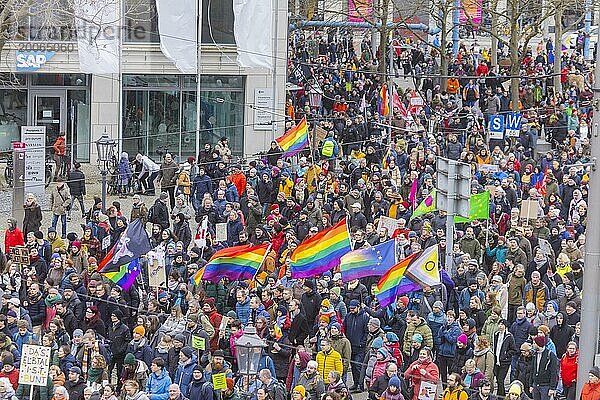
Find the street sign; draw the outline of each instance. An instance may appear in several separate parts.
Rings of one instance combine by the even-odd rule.
[[[506,117],[505,127],[506,131],[506,135],[509,137],[519,137],[520,132],[521,128],[522,118],[522,114],[520,113],[510,112]]]
[[[27,150],[25,156],[25,191],[29,193],[35,193],[39,197],[45,192],[45,173],[46,163],[45,159],[46,133],[46,126],[21,126],[21,139],[25,144]]]
[[[489,115],[489,139],[503,139],[504,133],[505,120],[504,115]]]
[[[451,215],[456,215],[468,218],[470,210],[469,201],[471,193],[471,165],[469,164],[442,158],[438,158],[437,165],[437,185],[436,208],[439,210],[445,210]],[[448,203],[449,198],[454,200],[454,210],[449,210]]]

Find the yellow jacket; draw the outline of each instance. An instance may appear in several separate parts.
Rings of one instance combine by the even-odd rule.
[[[322,170],[320,167],[314,165],[310,167],[309,167],[306,172],[304,177],[307,184],[307,188],[309,192],[309,193],[313,193],[316,189],[316,181]]]
[[[451,391],[449,388],[446,388],[443,393],[443,397],[442,400],[468,400],[468,394],[462,386],[461,386]]]
[[[327,353],[323,351],[319,351],[316,356],[317,370],[320,376],[325,380],[328,376],[330,371],[334,370],[340,372],[338,373],[343,374],[343,365],[341,355],[336,351],[332,349]]]

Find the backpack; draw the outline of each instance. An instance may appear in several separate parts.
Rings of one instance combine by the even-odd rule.
[[[326,157],[330,157],[333,156],[334,150],[334,144],[332,140],[326,140],[323,145],[322,151],[322,155]]]

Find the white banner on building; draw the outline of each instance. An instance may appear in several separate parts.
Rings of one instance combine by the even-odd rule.
[[[198,3],[201,11],[202,0],[157,0],[156,3],[158,18],[158,27],[160,38],[160,44],[161,50],[166,57],[173,61],[176,67],[183,73],[197,73],[197,34],[198,24],[197,20],[198,12],[197,8]]]
[[[77,33],[80,69],[82,73],[103,74],[119,73],[120,38],[119,0],[74,0],[75,22]]]
[[[272,110],[273,104],[273,88],[255,88],[254,111],[254,130],[272,130],[273,116]]]
[[[26,193],[33,193],[40,196],[45,192],[45,169],[46,165],[45,158],[46,134],[46,126],[21,126],[21,140],[25,145],[26,152],[25,157],[25,174],[24,178],[25,186]]]
[[[233,0],[234,22],[234,32],[238,53],[237,59],[239,66],[247,68],[264,68],[273,69],[273,12],[278,12],[273,10],[272,0]]]

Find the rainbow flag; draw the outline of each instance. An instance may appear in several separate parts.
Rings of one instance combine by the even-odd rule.
[[[353,280],[371,276],[376,276],[385,274],[388,270],[390,266],[392,266],[396,263],[395,250],[395,240],[392,239],[380,244],[366,248],[357,249],[348,253],[341,257],[340,271],[344,282],[348,282]]]
[[[380,279],[375,290],[375,294],[381,306],[382,307],[386,307],[395,302],[398,289],[403,280],[405,272],[412,262],[418,255],[418,252],[404,259],[399,262],[386,272]]]
[[[380,115],[383,116],[388,116],[389,112],[390,112],[389,107],[389,103],[387,87],[384,83],[379,93],[378,104],[378,110]]]
[[[213,255],[203,269],[199,270],[204,273],[198,277],[198,280],[205,280],[213,282],[219,282],[224,276],[231,280],[239,280],[252,279],[260,268],[268,252],[270,244],[269,243],[256,246],[248,245],[225,248],[218,251]]]
[[[350,241],[346,219],[343,219],[331,228],[322,231],[301,243],[291,254],[291,265],[292,276],[294,279],[311,277],[321,274],[338,266],[342,256],[351,251]]]
[[[139,258],[136,258],[128,263],[121,265],[119,271],[106,272],[102,272],[103,275],[126,291],[131,287],[140,273]]]
[[[283,135],[275,139],[278,144],[283,151],[282,157],[290,157],[295,155],[309,145],[309,139],[307,122],[305,116],[299,124],[289,130]]]
[[[206,266],[204,266],[198,270],[194,275],[190,277],[190,283],[191,283],[197,286],[199,285],[203,277],[203,276],[205,269]]]

